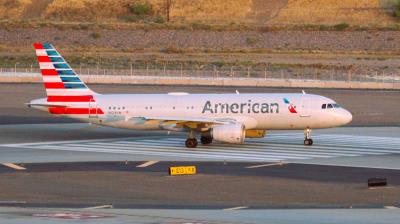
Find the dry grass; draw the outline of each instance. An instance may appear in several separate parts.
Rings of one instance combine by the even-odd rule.
[[[172,5],[171,16],[172,20],[181,21],[191,21],[214,22],[228,22],[226,21],[235,22],[242,22],[246,20],[246,16],[251,13],[252,1],[250,0],[175,0]]]
[[[45,10],[43,13],[43,18],[62,20],[70,21],[97,20],[104,20],[115,19],[119,15],[128,13],[127,8],[123,6],[127,5],[127,1],[95,0],[54,0]]]
[[[18,19],[22,18],[23,15],[25,10],[32,2],[31,0],[1,0],[0,3],[0,19]]]
[[[47,8],[42,15],[46,18],[53,18],[63,20],[75,20],[73,21],[90,20],[102,21],[109,20],[114,20],[121,16],[129,14],[126,5],[138,2],[149,2],[156,14],[164,14],[164,0],[150,0],[146,1],[134,0],[54,0]],[[170,15],[172,21],[239,21],[244,19],[251,9],[251,0],[174,0],[172,3]]]
[[[394,7],[391,0],[314,0],[271,0],[267,1],[263,0],[173,0],[170,13],[171,21],[175,24],[213,24],[226,25],[232,24],[265,26],[296,25],[312,24],[323,25],[333,25],[341,23],[364,26],[371,25],[386,26],[399,24],[390,11],[385,11],[384,7]],[[0,20],[14,21],[19,20],[46,22],[81,22],[114,23],[128,22],[139,23],[152,21],[160,15],[164,16],[165,8],[165,0],[0,0]],[[137,19],[129,10],[128,5],[139,2],[151,4],[153,12],[151,19],[145,17]],[[389,2],[386,6],[383,2]]]
[[[286,7],[282,9],[276,18],[270,21],[272,23],[299,24],[334,24],[344,22],[354,25],[380,24],[381,25],[387,25],[395,22],[394,18],[384,10],[380,0],[364,0],[360,1],[352,0],[289,0],[289,1]]]

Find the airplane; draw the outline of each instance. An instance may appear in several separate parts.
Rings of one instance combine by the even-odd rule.
[[[243,144],[246,138],[263,138],[268,130],[304,130],[304,145],[312,146],[311,129],[333,128],[347,124],[352,120],[352,114],[331,99],[318,95],[304,93],[270,93],[242,94],[238,92],[230,94],[191,94],[183,92],[173,92],[165,94],[100,94],[91,90],[50,43],[35,43],[34,46],[39,63],[47,97],[31,100],[27,106],[48,112],[53,115],[64,116],[102,126],[108,126],[136,130],[161,130],[183,132],[187,132],[188,136],[185,143],[186,148],[195,148],[199,144],[195,136],[200,136],[200,140],[203,145],[207,145],[215,141],[234,144]]]

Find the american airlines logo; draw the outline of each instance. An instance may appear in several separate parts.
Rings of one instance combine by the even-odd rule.
[[[290,112],[291,113],[297,113],[296,108],[296,106],[295,106],[291,103],[290,102],[287,98],[284,98],[284,103],[288,105],[288,109]]]
[[[227,114],[232,113],[232,114],[255,113],[279,113],[279,104],[277,103],[260,103],[254,102],[254,103],[250,100],[246,101],[248,102],[242,103],[213,103],[210,101],[206,101],[206,102],[203,107],[202,113],[205,114],[205,113],[216,114]]]

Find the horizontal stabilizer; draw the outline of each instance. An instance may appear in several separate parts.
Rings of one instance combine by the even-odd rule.
[[[64,105],[50,104],[43,104],[31,103],[27,103],[25,104],[29,107],[35,107],[33,106],[42,107],[47,107],[51,108],[50,107],[65,108],[68,106]]]

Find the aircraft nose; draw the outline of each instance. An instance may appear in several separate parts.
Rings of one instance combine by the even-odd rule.
[[[345,109],[343,109],[343,112],[341,114],[341,119],[343,124],[341,125],[344,125],[350,123],[352,120],[352,114],[348,111]]]
[[[352,114],[350,112],[343,108],[342,108],[332,111],[332,115],[335,123],[335,125],[340,126],[345,125],[351,122],[352,120]]]

